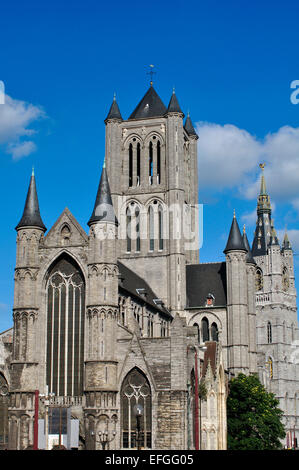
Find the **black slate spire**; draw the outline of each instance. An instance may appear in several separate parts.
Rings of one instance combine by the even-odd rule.
[[[118,224],[117,218],[116,218],[112,202],[109,183],[106,168],[104,163],[101,178],[98,190],[94,207],[91,217],[88,222],[88,225],[102,221],[103,222],[112,222]]]
[[[174,89],[168,106],[167,113],[177,113],[182,114],[183,118],[184,116],[184,114],[181,109],[176,96],[175,91]]]
[[[159,117],[164,115],[168,111],[152,85],[150,87],[131,115],[130,115],[129,119],[144,119],[154,117]]]
[[[27,227],[36,227],[46,231],[46,228],[41,218],[40,213],[38,200],[36,186],[34,171],[32,169],[32,175],[30,181],[28,192],[22,217],[19,223],[16,227],[16,230]]]
[[[235,214],[234,212],[234,215],[230,231],[229,236],[226,247],[224,251],[224,253],[237,250],[247,251],[246,247],[245,247],[243,239],[241,235],[240,231]]]
[[[116,97],[114,94],[114,98],[108,114],[106,120],[105,118],[105,122],[106,122],[111,119],[118,120],[122,121],[123,120],[120,112],[119,107],[116,101]]]
[[[245,225],[244,224],[243,231],[243,240],[245,247],[247,250],[246,262],[252,264],[256,265],[256,263],[252,255],[250,247],[247,236],[245,229]]]
[[[198,136],[193,126],[190,116],[189,111],[185,122],[184,128],[188,134],[190,136],[194,136],[198,138]]]
[[[267,254],[268,246],[271,244],[279,244],[271,217],[271,212],[272,214],[270,199],[266,189],[266,184],[264,174],[264,170],[265,164],[260,164],[261,171],[260,192],[257,201],[257,215],[256,228],[253,241],[252,248],[252,252],[253,256],[263,256]]]

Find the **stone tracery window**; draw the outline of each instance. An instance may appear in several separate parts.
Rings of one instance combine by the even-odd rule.
[[[140,448],[152,448],[152,402],[150,385],[144,374],[139,369],[135,368],[125,377],[121,390],[121,412],[122,420],[121,424],[122,428],[122,448],[137,448],[136,434],[137,426],[137,422],[134,410],[135,405],[141,404],[143,408],[143,414],[140,421]]]
[[[85,296],[85,285],[83,275],[79,267],[70,257],[61,256],[50,269],[48,277],[47,288],[47,383],[49,387],[49,392],[53,392],[59,396],[80,396],[83,392],[83,360],[84,322]]]

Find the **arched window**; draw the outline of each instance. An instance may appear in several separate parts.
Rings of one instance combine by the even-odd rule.
[[[201,323],[202,341],[204,342],[209,341],[209,323],[207,318],[205,317],[204,317],[201,322]]]
[[[212,323],[211,328],[211,333],[212,341],[214,341],[218,342],[218,328],[216,323]]]
[[[256,291],[259,291],[263,289],[263,274],[261,269],[259,268],[256,269],[255,281],[256,287]]]
[[[149,249],[150,251],[154,251],[154,211],[152,206],[151,204],[148,210],[148,217],[149,235]]]
[[[46,368],[47,384],[49,388],[49,392],[53,392],[57,396],[81,396],[83,391],[84,314],[85,308],[85,285],[83,275],[79,267],[72,258],[65,256],[61,256],[51,267],[48,274],[47,289],[47,364]]]
[[[125,448],[138,448],[137,438],[137,432],[138,424],[136,414],[136,405],[142,405],[142,412],[139,423],[140,428],[139,439],[139,444],[141,448],[152,448],[152,404],[150,384],[144,374],[139,369],[135,368],[125,377],[121,390],[121,425],[122,447]]]
[[[8,445],[8,408],[9,404],[8,385],[6,380],[4,376],[0,373],[0,449],[7,449]]]
[[[272,342],[272,327],[271,322],[268,322],[267,325],[267,340],[268,344],[271,344]]]
[[[158,219],[159,237],[159,250],[163,250],[163,208],[161,204],[159,204],[158,211]]]
[[[131,202],[126,211],[126,222],[127,252],[134,251],[134,241],[136,241],[135,247],[135,251],[138,252],[140,251],[140,208],[135,202]]]
[[[68,245],[70,240],[70,230],[69,226],[65,224],[62,228],[61,231],[61,241],[62,245]]]

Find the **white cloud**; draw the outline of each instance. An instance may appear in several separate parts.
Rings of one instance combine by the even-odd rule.
[[[11,98],[10,96],[6,95],[5,98],[5,104],[0,104],[0,148],[2,147],[6,152],[12,155],[14,159],[18,159],[28,155],[37,149],[34,142],[25,139],[29,137],[32,137],[37,131],[28,127],[47,116],[41,107],[33,105],[29,103]]]
[[[243,214],[241,217],[241,221],[247,226],[251,226],[255,225],[257,217],[257,212],[255,208],[254,210],[248,213]]]
[[[283,126],[276,132],[270,133],[263,139],[258,139],[247,131],[230,124],[222,125],[202,122],[197,124],[197,131],[199,135],[199,177],[201,187],[212,187],[216,189],[235,188],[239,194],[249,199],[254,199],[258,196],[260,181],[260,172],[258,166],[259,162],[266,162],[265,173],[267,188],[271,197],[282,202],[290,202],[295,209],[299,211],[298,189],[299,185],[299,127]]]

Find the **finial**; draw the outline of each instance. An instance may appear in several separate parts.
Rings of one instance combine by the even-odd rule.
[[[153,71],[154,66],[155,65],[151,64],[148,66],[150,67],[150,71],[146,73],[151,76],[150,86],[154,85],[153,84],[153,75],[157,72]]]
[[[245,223],[243,226],[243,234],[247,233],[246,232],[245,227]]]
[[[190,111],[188,109],[187,116],[189,119],[190,117]]]
[[[175,94],[175,86],[173,86],[173,94]]]
[[[260,163],[259,166],[262,170],[264,170],[266,163]]]
[[[234,209],[233,213],[233,217],[236,218],[235,209]]]
[[[34,176],[34,166],[32,166],[32,176]]]
[[[114,101],[116,101],[116,93],[114,92],[113,102]]]
[[[106,161],[104,157],[103,168],[106,168]]]

